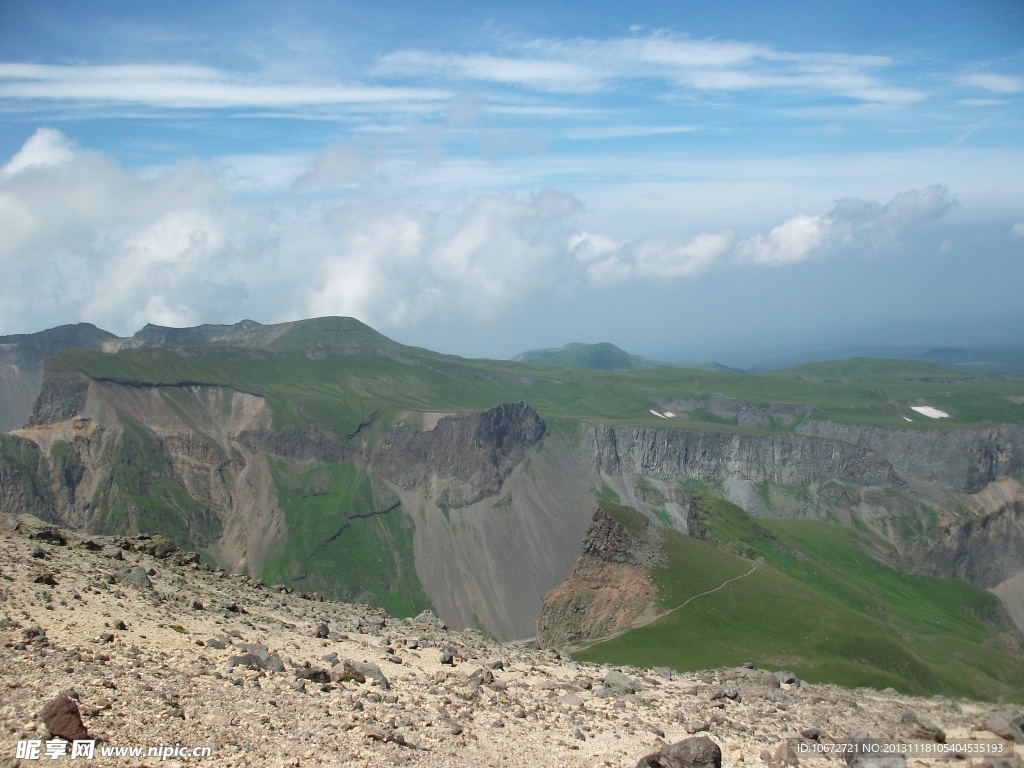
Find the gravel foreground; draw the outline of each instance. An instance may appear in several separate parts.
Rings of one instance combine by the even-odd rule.
[[[28,516],[0,517],[0,768],[49,764],[132,766],[502,766],[513,767],[681,765],[665,747],[691,737],[707,737],[720,748],[722,766],[844,766],[850,760],[825,751],[863,731],[882,744],[915,744],[932,752],[851,761],[863,768],[946,764],[1024,765],[1017,757],[953,759],[939,744],[965,740],[979,745],[1000,736],[1024,741],[1017,714],[1005,705],[804,683],[779,670],[722,669],[691,673],[582,664],[518,644],[500,644],[475,631],[449,631],[431,614],[399,620],[371,607],[329,602],[210,569],[159,537],[98,537],[60,531]],[[70,723],[96,740],[94,758],[46,755],[47,742]],[[101,748],[142,748],[141,756],[101,756]],[[18,754],[33,742],[39,743],[38,758]],[[145,755],[150,747],[168,747],[165,757]],[[209,747],[209,756],[192,756],[191,749]]]

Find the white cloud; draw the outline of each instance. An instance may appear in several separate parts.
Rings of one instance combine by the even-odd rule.
[[[832,252],[848,251],[860,255],[879,255],[902,249],[901,237],[906,232],[942,217],[958,204],[944,185],[932,185],[920,190],[912,190],[897,194],[885,205],[857,199],[846,199],[837,201],[832,211],[826,215],[827,233],[827,247]]]
[[[213,168],[187,162],[151,178],[140,178],[99,154],[75,148],[62,134],[49,128],[36,133],[6,167],[17,172],[0,174],[0,257],[0,326],[29,322],[39,328],[83,318],[118,332],[134,331],[143,324],[161,319],[184,323],[199,322],[231,310],[245,295],[245,282],[254,276],[244,268],[261,257],[261,249],[268,246],[266,224],[259,216],[234,204]]]
[[[652,136],[669,136],[692,132],[698,130],[695,126],[678,125],[680,126],[608,125],[568,130],[563,134],[567,138],[585,140],[598,140],[647,137]]]
[[[633,250],[637,277],[660,280],[668,280],[684,277],[693,277],[702,274],[728,255],[735,241],[735,236],[731,231],[720,233],[701,233],[683,242],[674,242],[662,240],[646,241],[637,245]]]
[[[959,99],[957,103],[964,106],[977,107],[985,107],[1002,106],[1009,103],[1006,99],[983,98],[967,98],[965,99]]]
[[[942,217],[956,204],[945,187],[935,185],[897,194],[886,205],[852,198],[838,201],[830,212],[816,215],[798,214],[767,232],[739,240],[731,229],[715,233],[700,233],[685,240],[651,239],[634,243],[618,241],[606,235],[581,232],[568,240],[568,252],[584,269],[587,279],[594,284],[612,284],[631,279],[671,280],[698,276],[716,267],[752,265],[766,267],[783,267],[796,265],[813,258],[824,258],[845,254],[872,256],[901,250],[903,235],[915,228]]]
[[[492,321],[520,301],[552,288],[553,277],[560,269],[562,220],[579,208],[576,199],[547,189],[525,200],[506,195],[480,195],[453,213],[408,209],[388,210],[357,203],[340,207],[330,216],[329,231],[337,234],[336,244],[326,250],[312,269],[311,288],[301,297],[295,311],[302,315],[353,315],[386,328],[415,322],[433,313],[461,315],[480,321]]]
[[[1016,222],[1011,228],[1011,234],[1015,237],[1020,238],[1024,238],[1024,221]]]
[[[415,211],[402,209],[386,212],[367,210],[359,205],[339,209],[330,217],[327,235],[336,233],[337,243],[320,242],[319,246],[326,249],[310,258],[310,283],[299,299],[298,313],[302,316],[346,315],[358,317],[369,323],[390,327],[417,321],[434,308],[436,294],[433,289],[420,283],[424,247],[427,239],[427,222]]]
[[[568,253],[584,268],[587,279],[598,286],[620,283],[632,277],[641,279],[664,280],[698,276],[711,268],[728,255],[735,242],[735,233],[728,231],[719,233],[701,233],[683,242],[660,239],[644,240],[636,243],[620,242],[604,235],[581,232],[568,239]]]
[[[293,183],[293,188],[350,186],[363,182],[380,161],[376,154],[342,143],[332,145],[319,152],[314,158],[310,169],[298,177]]]
[[[823,216],[813,216],[799,215],[772,229],[767,235],[756,235],[740,243],[737,248],[737,255],[742,260],[748,260],[755,264],[773,266],[779,266],[799,263],[806,260],[816,248],[822,244],[828,224]]]
[[[1,171],[9,176],[30,168],[48,168],[63,164],[72,159],[72,146],[65,136],[58,131],[48,128],[40,128],[36,132],[11,159]]]
[[[542,91],[565,92],[593,92],[601,86],[602,72],[569,60],[541,59],[483,54],[470,55],[456,54],[441,54],[415,50],[403,50],[379,57],[376,67],[378,73],[387,75],[394,74],[405,75],[429,72],[444,79],[471,80],[520,86]]]
[[[926,95],[917,89],[888,85],[876,74],[898,63],[888,57],[827,52],[794,52],[758,43],[712,39],[701,40],[662,31],[613,39],[531,40],[508,48],[500,54],[457,54],[403,49],[380,56],[374,68],[376,74],[417,78],[428,77],[506,85],[546,92],[586,94],[608,89],[617,83],[632,81],[660,81],[672,87],[710,91],[785,90],[833,93],[863,102],[895,106],[922,100]]]
[[[237,108],[241,107],[280,108],[333,105],[448,102],[453,95],[447,90],[409,87],[304,83],[300,82],[272,83],[233,76],[211,68],[187,66],[148,66],[144,65],[82,66],[20,64],[0,64],[0,99],[20,99],[58,101],[127,103],[166,108]]]
[[[443,179],[449,185],[431,205],[414,203],[415,193],[400,186],[359,189],[343,202],[319,194],[249,199],[233,191],[232,180],[215,166],[189,161],[142,177],[98,153],[77,147],[60,132],[44,128],[29,139],[0,175],[0,327],[46,327],[86,319],[119,333],[132,333],[148,321],[174,325],[334,314],[353,315],[387,330],[435,316],[470,322],[492,322],[535,298],[583,286],[690,279],[717,269],[791,267],[809,259],[849,255],[875,255],[898,251],[906,233],[944,215],[955,203],[941,185],[900,193],[884,204],[855,198],[839,200],[828,213],[797,215],[742,240],[730,227],[686,236],[630,239],[589,229],[572,236],[570,226],[583,209],[577,198],[545,187],[535,194],[478,194],[462,183],[460,165],[423,173],[418,183],[435,190]],[[313,161],[302,184],[338,183],[373,171],[351,147],[330,147]],[[1017,224],[1013,233],[1024,237],[1024,224]]]
[[[584,266],[588,279],[595,284],[608,285],[624,281],[632,273],[632,266],[626,259],[623,253],[625,243],[617,241],[605,235],[596,235],[586,232],[582,232],[571,237],[568,243],[568,253],[580,264]]]
[[[1015,76],[993,73],[974,73],[957,78],[957,82],[964,86],[978,88],[992,93],[1009,94],[1024,91],[1024,79]]]

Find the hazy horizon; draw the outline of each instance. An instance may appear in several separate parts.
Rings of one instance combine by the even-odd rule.
[[[673,8],[562,3],[398,3],[372,8],[360,3],[82,4],[10,0],[0,16],[0,336],[85,321],[124,337],[148,322],[178,327],[252,319],[264,324],[324,315],[352,315],[398,341],[467,357],[507,358],[529,349],[605,341],[652,359],[733,364],[794,349],[1024,344],[1024,184],[1024,6],[1009,0],[931,3],[927,8],[881,2],[691,2]]]

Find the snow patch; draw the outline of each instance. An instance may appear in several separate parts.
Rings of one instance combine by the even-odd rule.
[[[932,419],[949,418],[949,414],[936,408],[929,406],[912,406],[910,409]]]

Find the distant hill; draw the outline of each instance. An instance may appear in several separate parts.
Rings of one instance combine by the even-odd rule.
[[[280,350],[317,348],[377,350],[401,346],[356,319],[349,317],[322,317],[311,319],[264,325],[250,319],[231,325],[206,324],[194,327],[176,328],[148,324],[129,339],[123,340],[121,349],[162,346],[223,346]]]
[[[43,361],[57,352],[71,348],[100,350],[117,341],[117,336],[88,323],[80,323],[72,325],[65,325],[34,333],[0,336],[0,433],[22,426],[27,422],[41,385]]]
[[[603,370],[617,372],[643,370],[668,366],[651,361],[639,356],[631,355],[613,344],[606,342],[591,344],[575,342],[556,349],[544,349],[527,351],[516,356],[512,360],[569,369]]]
[[[920,355],[916,359],[934,364],[976,371],[1017,372],[1024,372],[1024,347],[982,347],[978,348],[939,348],[930,350]]]

